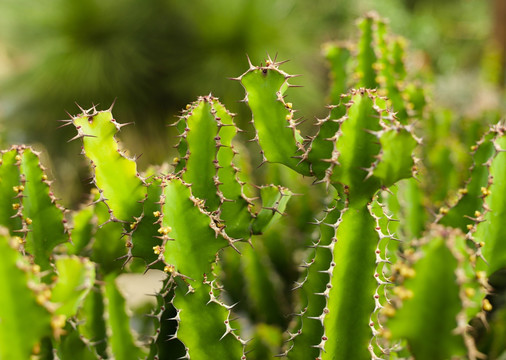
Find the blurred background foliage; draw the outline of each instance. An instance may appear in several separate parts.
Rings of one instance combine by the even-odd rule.
[[[333,0],[217,0],[211,1],[141,0],[3,0],[0,4],[0,143],[28,143],[47,150],[54,165],[58,191],[68,206],[80,201],[81,192],[74,184],[85,186],[86,164],[76,162],[79,144],[65,142],[75,134],[70,128],[58,128],[58,120],[80,112],[75,103],[86,108],[98,103],[100,109],[108,108],[116,98],[114,113],[119,122],[136,122],[122,131],[122,139],[134,155],[141,155],[140,166],[160,163],[171,155],[174,133],[167,126],[188,102],[211,92],[222,99],[231,111],[238,113],[237,123],[246,130],[251,115],[239,101],[245,95],[240,85],[226,78],[238,76],[248,68],[246,53],[256,65],[268,55],[291,60],[284,69],[288,72],[303,74],[295,83],[305,87],[304,91],[288,92],[303,118],[311,120],[325,113],[328,76],[320,45],[327,41],[356,38],[355,19],[371,9],[390,20],[392,31],[408,38],[411,57],[407,62],[423,76],[434,81],[433,97],[443,106],[465,115],[499,108],[504,98],[500,89],[504,88],[504,29],[500,14],[502,0]],[[457,115],[452,121],[461,121]]]

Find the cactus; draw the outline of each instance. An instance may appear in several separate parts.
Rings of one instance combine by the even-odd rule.
[[[416,136],[415,119],[421,127],[439,119],[435,109],[425,118],[425,93],[404,67],[405,41],[388,35],[386,23],[371,13],[359,22],[360,36],[357,46],[327,43],[324,50],[331,65],[331,101],[326,118],[316,120],[311,136],[300,131],[295,107],[286,97],[294,77],[281,69],[282,63],[269,58],[259,67],[249,61],[249,68],[237,79],[246,91],[244,100],[251,110],[255,141],[260,148],[264,174],[253,173],[245,147],[237,141],[238,128],[231,113],[212,95],[203,96],[187,106],[173,126],[179,132],[172,172],[166,164],[139,172],[136,161],[121,145],[118,134],[124,125],[114,119],[111,108],[102,112],[93,107],[63,122],[73,126],[92,171],[92,190],[85,204],[75,211],[63,209],[53,195],[47,175],[34,149],[16,145],[0,154],[0,284],[3,293],[17,296],[2,296],[0,311],[0,358],[161,359],[265,359],[276,355],[291,359],[393,359],[413,357],[417,359],[478,358],[483,357],[472,331],[489,319],[496,340],[502,331],[494,313],[502,314],[497,302],[498,283],[491,280],[506,267],[506,252],[501,220],[504,216],[505,124],[495,124],[471,150],[469,179],[449,206],[443,206],[429,226],[425,200],[443,196],[423,193],[431,167],[440,168],[446,157],[421,163],[414,154],[430,157],[433,152],[417,149],[426,145]],[[117,279],[121,273],[151,271],[165,274],[149,311],[151,329],[140,338],[130,326],[133,316]],[[491,352],[499,353],[502,347],[494,343]],[[315,225],[305,224],[311,217]]]

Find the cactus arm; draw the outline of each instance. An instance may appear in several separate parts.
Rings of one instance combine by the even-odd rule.
[[[250,234],[249,224],[252,217],[248,209],[251,202],[243,193],[243,182],[238,179],[239,168],[234,165],[233,160],[236,154],[232,142],[237,130],[233,120],[233,115],[215,98],[210,95],[198,99],[195,103],[191,104],[180,119],[186,126],[181,134],[182,140],[178,146],[181,154],[186,148],[184,157],[185,165],[182,169],[182,179],[186,182],[191,183],[193,195],[205,201],[206,209],[217,214],[226,227],[228,233],[235,238],[249,238]],[[182,127],[178,123],[178,129]]]
[[[364,90],[355,91],[348,105],[348,110],[346,118],[342,121],[339,132],[339,136],[335,136],[333,140],[335,149],[331,161],[330,181],[340,183],[349,188],[353,192],[350,196],[351,201],[368,201],[379,187],[378,180],[372,177],[366,178],[367,174],[367,170],[375,161],[375,156],[380,152],[380,145],[374,132],[380,131],[381,127],[376,117],[379,115],[374,108],[374,99],[372,95]]]
[[[335,136],[339,129],[344,116],[346,115],[347,109],[345,105],[349,100],[349,97],[341,95],[338,101],[334,103],[328,116],[324,119],[318,121],[316,125],[318,130],[316,135],[312,139],[309,146],[304,154],[310,164],[312,173],[319,179],[323,179],[326,174],[326,170],[331,166],[333,156],[338,155],[335,152],[334,142]]]
[[[20,216],[16,216],[17,211],[16,207],[20,205],[19,193],[14,190],[19,189],[20,181],[20,176],[19,167],[15,165],[19,162],[16,158],[19,152],[14,148],[7,151],[3,151],[0,166],[0,200],[0,225],[7,227],[13,236],[15,234],[13,231],[21,229],[22,225]]]
[[[506,124],[500,123],[491,129],[495,135],[493,141],[494,149],[494,155],[487,164],[489,171],[489,182],[487,187],[482,190],[482,195],[485,201],[483,215],[479,211],[474,214],[476,232],[473,234],[473,238],[480,248],[480,251],[488,265],[486,268],[487,274],[489,275],[500,269],[506,267],[506,250],[505,246],[506,230],[504,226],[504,220],[506,217],[506,202],[503,195],[506,194]],[[480,261],[480,268],[483,268],[483,262]]]
[[[115,135],[123,125],[118,124],[114,119],[110,111],[104,111],[98,112],[93,108],[79,116],[73,117],[72,121],[78,132],[77,138],[83,138],[83,152],[89,159],[94,169],[94,182],[102,194],[102,198],[106,203],[111,211],[111,220],[119,220],[125,222],[133,221],[133,217],[141,215],[142,207],[141,201],[145,199],[146,189],[143,185],[143,181],[138,175],[135,162],[125,156],[119,148]]]
[[[55,246],[64,242],[68,241],[67,229],[64,223],[63,209],[56,204],[56,200],[49,188],[49,182],[40,163],[39,157],[32,149],[20,147],[17,151],[21,158],[19,162],[21,177],[21,181],[19,191],[22,195],[22,203],[20,207],[23,224],[23,230],[27,230],[25,237],[25,250],[34,256],[35,262],[40,265],[44,271],[50,268],[49,264],[52,251]]]
[[[239,153],[234,147],[233,140],[238,130],[233,121],[233,114],[229,113],[225,107],[216,100],[214,102],[214,108],[221,127],[219,132],[220,142],[220,147],[217,154],[218,166],[217,174],[220,182],[218,188],[224,198],[221,204],[219,213],[221,220],[225,223],[227,234],[235,238],[240,238],[247,239],[250,235],[250,224],[253,215],[249,211],[253,201],[245,195],[245,181],[249,181],[249,177],[234,164],[234,159]],[[240,180],[242,175],[245,180]]]
[[[194,103],[183,115],[186,125],[185,131],[182,135],[187,144],[187,156],[185,170],[182,176],[183,180],[192,185],[192,190],[195,196],[206,201],[206,207],[211,211],[215,211],[220,204],[220,200],[217,194],[217,184],[213,181],[217,171],[216,154],[219,142],[217,138],[219,129],[212,110],[212,102],[210,98],[205,97]]]
[[[233,245],[233,239],[229,238],[215,223],[208,213],[203,208],[203,202],[195,198],[192,194],[189,186],[181,180],[170,175],[162,180],[162,197],[160,229],[159,233],[163,242],[160,248],[160,259],[170,272],[176,272],[197,281],[202,280],[202,274],[209,273],[211,269],[211,265],[215,260],[216,253],[222,248],[229,245]]]
[[[373,295],[378,284],[374,276],[376,265],[376,249],[378,241],[378,235],[375,229],[376,224],[367,207],[345,209],[336,225],[335,240],[331,245],[332,261],[328,270],[330,277],[327,287],[328,291],[327,304],[321,315],[324,333],[319,344],[320,348],[320,358],[325,359],[367,359],[371,357],[368,348],[372,335],[370,319],[375,307]],[[352,333],[353,337],[348,336]]]
[[[157,249],[165,271],[171,275],[176,283],[175,293],[172,303],[177,310],[178,329],[174,337],[180,340],[186,347],[191,357],[197,359],[206,359],[204,352],[209,355],[209,351],[219,357],[228,358],[239,358],[243,351],[243,345],[231,332],[230,308],[221,302],[218,289],[213,286],[212,263],[216,261],[216,255],[220,249],[230,245],[234,247],[233,240],[217,225],[211,215],[204,210],[202,201],[194,197],[189,186],[177,177],[170,175],[162,180],[162,195],[160,221],[160,233],[163,244]]]
[[[413,151],[417,144],[417,140],[413,137],[411,129],[401,126],[395,127],[383,131],[379,137],[382,149],[380,156],[374,166],[373,175],[381,179],[382,186],[389,187],[401,179],[412,177],[414,162],[412,155]]]
[[[465,187],[459,191],[459,198],[457,203],[446,212],[440,213],[436,221],[443,225],[459,228],[466,233],[469,230],[467,226],[475,224],[473,220],[475,211],[483,211],[483,196],[482,189],[488,187],[489,175],[489,170],[487,166],[488,159],[492,158],[495,152],[494,145],[492,141],[494,137],[494,133],[490,132],[483,137],[472,149],[473,163],[471,170],[470,178]]]
[[[391,44],[388,43],[386,38],[387,34],[387,25],[383,20],[379,19],[375,23],[377,29],[375,33],[376,37],[376,42],[379,55],[378,61],[375,65],[378,75],[377,80],[381,89],[380,92],[384,92],[383,95],[387,96],[391,105],[396,112],[398,120],[403,124],[407,124],[408,118],[409,118],[407,109],[410,105],[403,97],[399,85],[399,80],[397,71],[402,71],[401,66],[403,63],[401,59],[402,55],[401,48],[397,47],[397,60],[394,64],[394,59],[392,58],[393,52],[391,48]]]
[[[331,165],[324,180],[334,183],[339,183],[348,188],[350,201],[355,203],[360,202],[364,203],[369,201],[377,190],[383,186],[389,186],[401,179],[412,175],[414,161],[412,155],[412,151],[417,143],[410,128],[401,125],[389,111],[385,110],[384,99],[376,96],[373,91],[361,89],[351,91],[351,101],[346,105],[348,109],[346,116],[342,118],[340,129],[333,139],[334,149],[330,160]],[[405,152],[398,152],[396,148],[401,148]]]
[[[378,87],[378,84],[376,80],[376,73],[374,68],[377,58],[374,47],[374,32],[373,28],[378,17],[374,13],[370,13],[360,20],[358,24],[361,34],[358,44],[357,65],[356,71],[357,81],[357,87],[362,87],[370,89],[374,89]]]
[[[296,157],[304,150],[301,144],[302,140],[298,134],[293,117],[294,113],[289,103],[285,103],[283,96],[284,92],[288,86],[289,75],[278,69],[279,64],[268,60],[265,67],[256,67],[251,65],[250,69],[239,78],[246,91],[246,100],[252,112],[254,125],[257,132],[257,139],[262,149],[266,161],[284,164],[304,175],[310,175],[309,166]]]
[[[33,272],[33,268],[9,243],[13,240],[9,237],[5,228],[0,228],[0,294],[0,340],[0,359],[28,359],[34,347],[43,337],[51,334],[51,314],[40,304],[46,301],[43,289],[33,291],[29,288],[29,284],[35,276]]]
[[[320,222],[320,236],[314,245],[314,249],[309,256],[305,266],[306,270],[301,281],[295,285],[299,293],[300,312],[297,315],[294,328],[289,329],[290,333],[288,347],[294,351],[288,351],[288,359],[301,359],[316,358],[319,353],[319,349],[315,346],[320,343],[323,333],[323,328],[319,317],[322,313],[326,305],[326,299],[323,295],[325,292],[329,277],[326,272],[329,268],[332,260],[332,255],[328,248],[332,243],[335,233],[334,225],[340,217],[340,209],[336,207],[328,210],[326,215]]]
[[[144,352],[135,342],[130,325],[130,319],[127,313],[125,299],[118,289],[115,282],[116,274],[110,274],[104,279],[105,283],[104,289],[105,319],[108,328],[110,332],[108,338],[109,349],[110,353],[114,355],[114,358],[120,360],[125,359],[136,359],[145,356]]]
[[[465,260],[456,255],[457,242],[464,243],[463,235],[443,229],[432,231],[430,241],[422,246],[418,255],[419,260],[412,266],[404,264],[399,266],[406,275],[404,284],[393,290],[402,301],[393,318],[388,321],[388,326],[393,339],[406,338],[410,349],[416,359],[443,359],[466,354],[466,349],[463,336],[468,321],[458,324],[457,317],[463,306],[460,294],[461,277],[458,273],[458,262]]]
[[[234,334],[230,307],[223,304],[219,298],[219,290],[213,287],[213,283],[206,280],[196,288],[187,288],[179,278],[178,283],[172,304],[178,311],[176,316],[179,325],[175,337],[182,341],[186,348],[189,358],[199,360],[208,360],[210,353],[214,358],[227,359],[240,359],[243,355],[243,348],[245,344],[238,336]]]
[[[324,55],[330,66],[330,77],[331,81],[330,88],[330,104],[338,104],[340,101],[341,95],[347,93],[349,89],[348,84],[349,80],[349,64],[352,57],[350,45],[345,43],[338,44],[330,43],[324,44],[323,51]]]

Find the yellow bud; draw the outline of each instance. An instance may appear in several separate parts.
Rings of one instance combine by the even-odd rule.
[[[25,220],[26,224],[31,225],[32,223],[32,219],[30,218],[26,218]]]
[[[19,209],[20,205],[19,203],[14,203],[13,205],[12,203],[12,208],[15,210]]]
[[[168,273],[172,273],[176,270],[175,269],[174,265],[166,265],[164,268],[164,272]]]
[[[470,230],[474,227],[473,226],[472,224],[468,224],[467,227],[468,230]]]
[[[481,216],[482,215],[480,211],[475,211],[474,216],[477,218]]]
[[[407,248],[404,252],[404,253],[406,256],[410,256],[414,254],[414,249],[410,248],[408,250]]]
[[[387,340],[390,340],[392,338],[392,334],[390,330],[388,329],[382,328],[380,331],[380,336]]]
[[[36,301],[39,305],[43,305],[48,299],[42,291],[41,293],[37,294],[36,297]]]
[[[489,300],[487,299],[483,299],[482,306],[483,310],[487,311],[491,311],[493,308]]]
[[[169,226],[164,226],[166,227],[162,227],[157,231],[161,234],[166,235],[172,231],[172,228]]]
[[[292,105],[293,107],[292,103],[288,102],[287,104],[286,102],[286,107],[290,109],[292,109]]]
[[[52,317],[51,321],[51,325],[53,329],[60,329],[64,327],[66,322],[66,318],[65,315],[56,315]]]
[[[160,211],[154,211],[153,214],[155,217],[159,217],[160,215]]]
[[[476,151],[478,147],[477,145],[473,145],[472,147],[471,145],[471,151]]]
[[[21,155],[20,156],[19,154],[15,156],[15,160],[17,161],[21,161],[22,158]]]
[[[178,164],[180,161],[181,160],[177,157],[175,157],[174,156],[173,161],[174,164]]]
[[[396,310],[392,305],[388,304],[387,304],[381,309],[381,313],[386,316],[388,317],[392,317],[395,316]]]
[[[48,179],[47,175],[45,174],[42,175],[42,180],[45,181]]]
[[[484,271],[478,271],[476,274],[477,278],[480,279],[486,279],[486,272]]]
[[[188,105],[187,103],[186,108],[188,111],[191,107],[191,105],[189,104]]]
[[[448,213],[449,211],[449,209],[445,207],[441,207],[439,210],[439,213],[444,215]]]
[[[286,116],[286,120],[289,120],[287,121],[292,120],[292,114],[291,113],[287,115]]]
[[[154,246],[153,249],[155,254],[158,255],[161,253],[161,249],[160,246],[156,245],[158,246]]]
[[[19,192],[19,187],[17,186],[13,186],[13,191],[17,193]]]
[[[41,268],[40,267],[39,265],[35,264],[32,267],[32,272],[36,274],[40,273]]]
[[[468,190],[465,188],[461,188],[463,189],[459,189],[458,192],[459,194],[464,195],[468,193]]]
[[[131,223],[130,225],[130,229],[132,229],[132,230],[136,227],[137,223],[133,222],[135,223]]]
[[[474,288],[467,287],[466,289],[465,287],[465,293],[467,297],[472,298],[475,296],[476,292]]]
[[[400,273],[403,277],[409,278],[413,278],[414,277],[416,273],[414,269],[407,266],[401,268]]]

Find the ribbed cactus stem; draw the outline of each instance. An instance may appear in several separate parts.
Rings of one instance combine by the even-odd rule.
[[[72,140],[82,138],[84,155],[90,160],[94,173],[93,181],[99,190],[101,195],[99,201],[104,201],[110,209],[110,221],[131,222],[142,213],[142,202],[146,195],[146,191],[144,179],[140,177],[134,160],[127,157],[124,152],[119,146],[115,136],[125,124],[119,124],[113,117],[111,110],[105,111],[98,111],[94,108],[83,110],[83,114],[73,117],[69,121],[75,126],[78,133]]]

